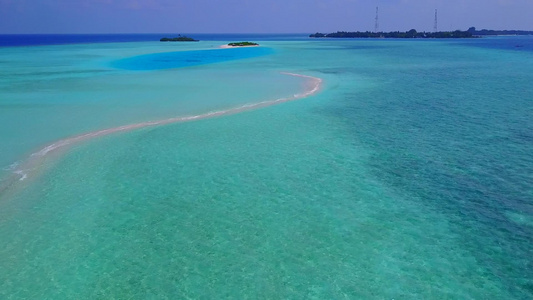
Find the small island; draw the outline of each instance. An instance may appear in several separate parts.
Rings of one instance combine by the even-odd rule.
[[[232,42],[234,43],[229,43],[228,46],[233,47],[238,47],[255,46],[259,46],[259,44],[251,42]]]
[[[160,39],[161,42],[198,42],[198,40],[196,40],[190,37],[178,35],[178,37],[172,38],[165,37]]]

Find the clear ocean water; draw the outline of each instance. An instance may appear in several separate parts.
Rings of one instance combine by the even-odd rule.
[[[143,36],[96,39],[81,35],[64,42],[65,36],[13,38],[0,35],[0,227],[0,299],[400,299],[533,299],[533,37],[500,37],[466,40],[312,40],[302,35],[260,36],[205,35],[199,43],[161,43]],[[40,159],[24,178],[14,172],[42,148],[63,139],[110,128],[177,117],[194,116],[297,95],[308,89],[308,80],[285,72],[322,78],[321,91],[306,98],[227,115],[135,129],[82,140]],[[218,50],[218,45],[240,40],[260,41],[260,48]]]

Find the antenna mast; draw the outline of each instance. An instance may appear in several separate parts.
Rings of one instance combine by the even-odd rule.
[[[436,32],[438,31],[437,14],[437,9],[435,9],[435,13],[434,26],[433,31]]]
[[[378,14],[378,7],[376,7],[376,11],[375,22],[374,32],[377,33],[379,29]]]

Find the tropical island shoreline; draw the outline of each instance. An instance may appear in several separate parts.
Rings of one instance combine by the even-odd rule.
[[[224,44],[226,45],[221,45],[220,48],[227,48],[244,47],[256,47],[261,46],[257,43],[249,42],[231,42],[233,43]]]
[[[397,31],[391,32],[372,32],[368,31],[364,32],[357,31],[355,32],[351,32],[339,31],[334,33],[330,33],[326,34],[317,32],[317,33],[308,35],[311,38],[417,38],[428,39],[435,38],[439,39],[446,38],[475,38],[479,37],[474,35],[468,31],[462,31],[458,30],[454,31],[428,32],[418,32],[414,29],[404,32]]]
[[[178,35],[178,37],[172,38],[164,37],[159,40],[162,42],[196,42],[200,41],[193,38],[185,36]]]
[[[452,31],[419,32],[414,29],[404,32],[397,31],[389,32],[369,32],[371,31],[362,32],[358,31],[354,32],[338,31],[334,33],[326,33],[328,34],[320,33],[310,34],[309,37],[314,38],[424,38],[429,39],[434,38],[438,39],[447,38],[479,38],[485,36],[508,35],[533,35],[533,31],[515,30],[488,30],[486,29],[478,30],[474,27],[471,27],[465,31],[458,30]]]

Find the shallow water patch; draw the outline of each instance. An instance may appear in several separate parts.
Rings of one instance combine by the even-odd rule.
[[[179,68],[200,65],[236,60],[264,56],[274,53],[273,49],[264,47],[243,47],[241,48],[219,49],[168,52],[147,54],[143,55],[125,58],[112,62],[111,66],[115,68],[130,70],[153,70]]]

